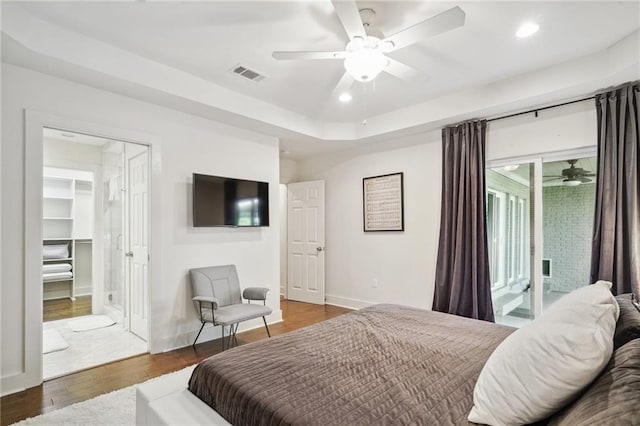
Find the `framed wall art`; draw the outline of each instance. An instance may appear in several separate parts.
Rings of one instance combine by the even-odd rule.
[[[363,178],[363,223],[365,232],[386,231],[404,231],[404,219],[403,206],[404,202],[403,191],[403,172]]]

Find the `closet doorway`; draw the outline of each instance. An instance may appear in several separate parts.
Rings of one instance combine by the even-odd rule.
[[[147,146],[46,127],[43,131],[42,234],[43,335],[43,380],[50,379],[95,366],[147,352],[149,299],[148,282],[149,238],[149,150]]]

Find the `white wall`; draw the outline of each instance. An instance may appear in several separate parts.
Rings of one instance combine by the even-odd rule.
[[[152,273],[150,284],[152,305],[150,315],[152,351],[157,352],[191,343],[199,326],[192,302],[187,272],[192,267],[231,263],[236,263],[243,286],[262,285],[272,288],[267,302],[274,310],[271,320],[280,320],[279,299],[279,207],[278,203],[279,155],[277,139],[222,124],[45,75],[3,63],[2,84],[2,204],[5,209],[2,213],[2,326],[1,370],[3,394],[34,384],[27,371],[34,368],[41,356],[36,353],[25,353],[25,345],[33,346],[41,336],[36,333],[25,333],[25,308],[41,301],[25,299],[25,272],[23,267],[25,256],[25,225],[39,221],[40,217],[24,217],[25,198],[33,195],[25,194],[24,169],[37,159],[25,157],[25,109],[37,111],[97,124],[101,126],[155,135],[152,147],[154,166],[160,173],[151,184],[157,186],[152,194],[160,194],[152,203],[160,208],[152,210],[152,228],[159,223],[161,232],[151,238],[161,241],[159,250],[152,252]],[[194,172],[252,179],[270,182],[270,227],[257,229],[193,228],[191,224],[191,176]],[[200,338],[204,340],[218,335],[220,330],[207,329]],[[39,244],[26,250],[40,250]]]
[[[280,158],[280,183],[285,184],[292,182],[296,182],[297,174],[297,161],[293,159],[289,158]]]
[[[297,173],[300,180],[325,179],[326,185],[326,288],[328,302],[357,308],[376,303],[397,303],[431,309],[433,296],[440,220],[441,166],[441,141],[440,130],[386,142],[383,146],[370,146],[365,153],[353,151],[299,162]],[[487,161],[505,158],[536,155],[543,152],[577,149],[596,145],[597,141],[595,108],[592,101],[540,112],[538,119],[531,114],[489,123],[487,137]],[[364,233],[362,229],[362,178],[395,172],[404,172],[405,232]],[[374,288],[374,279],[379,282]]]

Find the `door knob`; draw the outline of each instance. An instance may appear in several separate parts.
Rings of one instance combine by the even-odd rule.
[[[133,257],[133,252],[129,251],[130,252],[126,252],[125,255],[127,257]]]
[[[319,246],[320,247],[318,247],[315,249],[319,252],[321,252],[325,249],[324,248]]]

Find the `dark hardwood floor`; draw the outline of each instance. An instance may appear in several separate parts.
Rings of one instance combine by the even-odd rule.
[[[92,300],[91,296],[77,296],[75,302],[68,298],[63,299],[47,300],[43,301],[43,321],[45,322],[88,315],[91,315],[92,311]]]
[[[115,362],[48,381],[39,386],[0,398],[0,425],[8,425],[23,419],[51,411],[112,391],[143,382],[151,378],[184,368],[221,351],[221,342],[217,340],[199,344],[194,348],[190,346],[169,352],[156,354],[147,354]],[[351,310],[329,305],[324,306],[281,300],[281,306],[284,321],[269,326],[272,335],[283,334],[348,312]],[[258,328],[238,334],[238,344],[243,344],[267,338],[264,328]]]

